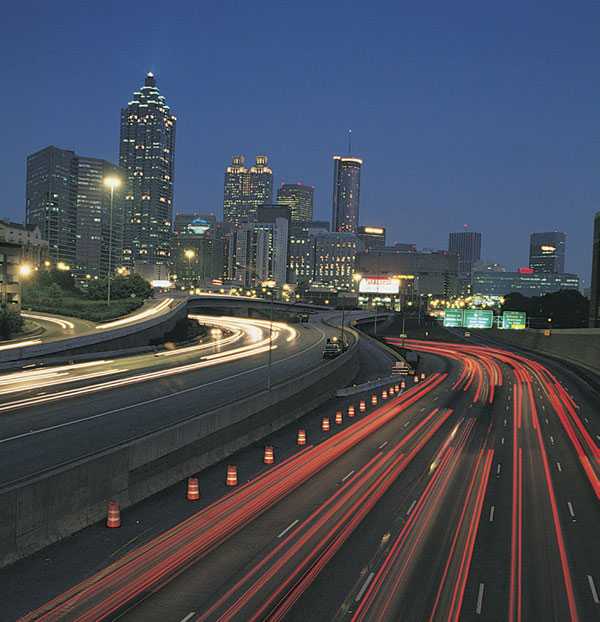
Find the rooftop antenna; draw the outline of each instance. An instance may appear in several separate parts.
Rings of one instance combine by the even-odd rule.
[[[349,144],[348,151],[348,155],[351,155],[352,153],[352,131],[350,128],[348,131],[348,146]]]

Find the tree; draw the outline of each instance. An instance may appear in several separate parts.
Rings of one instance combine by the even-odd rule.
[[[530,322],[530,326],[534,328],[550,327],[561,328],[574,328],[587,327],[589,314],[589,300],[583,296],[576,290],[563,290],[537,297],[526,297],[517,293],[506,295],[502,310],[526,311]]]
[[[111,298],[115,299],[136,298],[145,299],[152,296],[152,289],[150,283],[137,274],[125,276],[118,275],[111,280]],[[102,300],[107,298],[108,288],[108,280],[104,278],[96,280],[90,282],[87,292],[89,298],[95,300]]]

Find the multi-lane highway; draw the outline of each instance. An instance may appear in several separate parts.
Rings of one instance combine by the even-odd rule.
[[[269,321],[207,316],[191,316],[210,326],[213,338],[206,342],[161,352],[52,367],[29,368],[0,375],[0,449],[3,461],[0,483],[4,485],[152,432],[198,414],[264,390],[270,369],[273,385],[321,363],[323,343],[330,329],[319,323],[306,328],[295,328],[274,321],[271,336]],[[270,338],[272,347],[270,368],[268,355]]]
[[[331,402],[307,421],[280,431],[290,438],[273,465],[262,466],[252,478],[200,505],[186,520],[150,539],[57,595],[23,619],[64,620],[313,620],[557,620],[597,620],[600,616],[600,542],[596,533],[600,520],[600,418],[592,389],[580,386],[573,377],[532,358],[494,346],[429,340],[400,340],[391,335],[388,342],[420,351],[426,377],[398,392],[399,379],[380,388]],[[308,444],[292,449],[299,425],[307,430]]]

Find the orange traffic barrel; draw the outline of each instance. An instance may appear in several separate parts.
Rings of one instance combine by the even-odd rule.
[[[382,392],[382,399],[384,400],[388,398],[388,395],[387,390],[384,389]]]
[[[322,431],[327,432],[331,431],[330,430],[330,421],[328,417],[324,417],[322,420],[322,424],[321,425]]]
[[[274,462],[274,451],[272,446],[265,446],[264,451],[264,456],[263,460],[264,464],[273,464]]]
[[[306,433],[304,429],[299,429],[297,435],[297,444],[298,446],[302,446],[306,445]]]
[[[422,381],[423,380],[426,378],[426,375],[423,371],[420,376]]]
[[[341,424],[343,421],[343,416],[342,411],[337,410],[335,414],[335,423],[337,424]]]
[[[400,386],[401,385],[397,384],[395,386],[395,391],[397,394],[400,390]]]
[[[121,526],[120,513],[119,505],[117,501],[109,501],[108,504],[107,515],[107,519],[106,526],[109,528],[117,528]]]
[[[415,375],[414,378],[414,382],[415,384],[419,382],[419,378],[418,375]]]
[[[227,470],[226,485],[232,487],[238,485],[237,466],[235,465],[228,465]]]
[[[349,405],[348,408],[348,416],[350,417],[354,417],[355,415],[355,409],[354,405]]]
[[[388,390],[388,393],[391,397],[394,393],[394,386],[392,386],[394,385],[390,386]]]
[[[406,388],[406,383],[403,379],[401,382],[401,388],[404,389]]]
[[[372,405],[376,405],[378,403],[378,399],[376,394],[372,394],[371,399],[371,403]]]
[[[200,499],[199,481],[197,477],[189,477],[187,483],[187,500],[191,501],[195,501]]]
[[[360,400],[359,406],[359,410],[362,414],[363,413],[366,411],[366,404],[365,400]]]

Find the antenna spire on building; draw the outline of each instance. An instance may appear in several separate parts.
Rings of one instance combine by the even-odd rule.
[[[350,128],[348,131],[348,154],[351,155],[352,153],[352,131]]]

